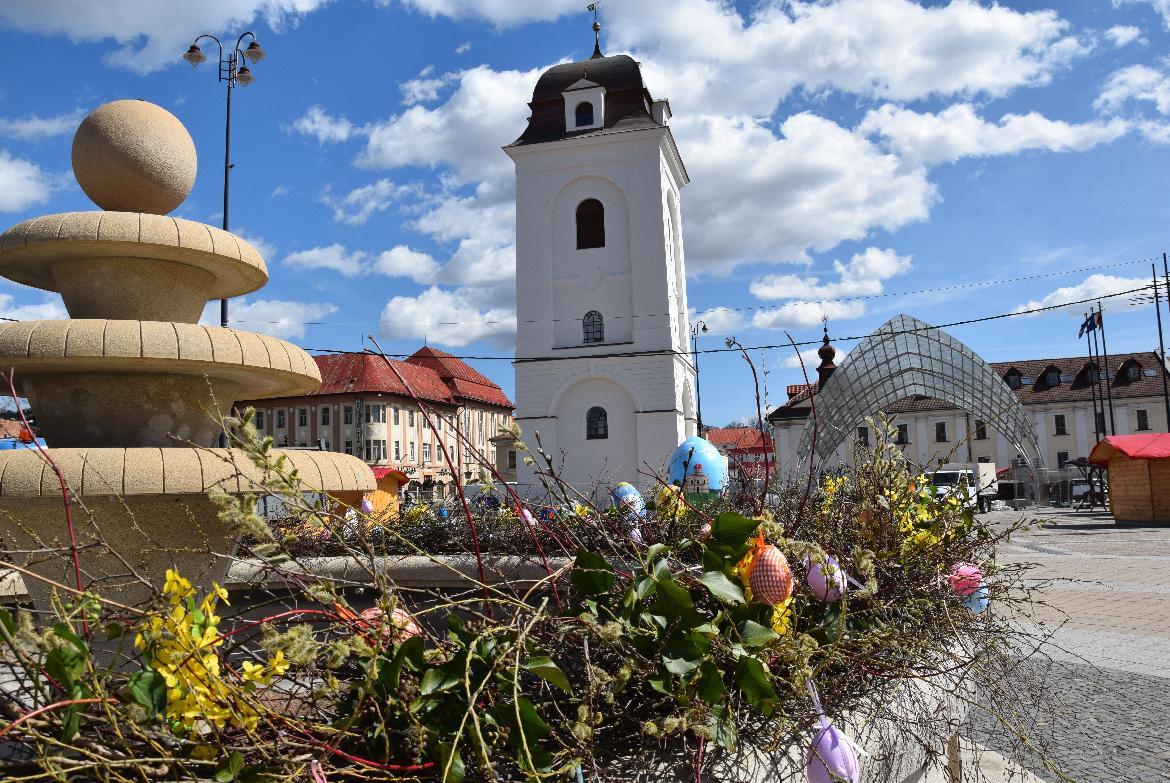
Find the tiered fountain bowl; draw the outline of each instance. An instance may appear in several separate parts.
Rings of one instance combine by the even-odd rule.
[[[13,370],[17,392],[29,399],[53,461],[67,482],[76,546],[71,545],[60,481],[44,455],[32,450],[0,452],[0,546],[8,551],[0,555],[46,579],[74,587],[74,550],[87,587],[125,604],[145,600],[160,586],[167,567],[203,584],[226,576],[234,538],[206,494],[215,486],[232,493],[259,492],[260,473],[242,451],[215,447],[222,431],[218,416],[239,399],[302,395],[316,390],[321,379],[315,362],[301,348],[271,336],[197,324],[207,301],[252,293],[267,283],[267,269],[259,252],[238,236],[201,223],[167,216],[191,192],[196,166],[195,146],[183,125],[166,110],[145,101],[121,100],[100,106],[81,123],[73,143],[73,168],[80,186],[103,211],[48,215],[25,221],[0,235],[0,275],[23,284],[60,293],[71,319],[17,322],[0,325],[0,368]],[[330,452],[290,451],[285,454],[309,489],[351,496],[376,488],[371,470],[356,457]],[[26,589],[37,608],[49,606],[52,583],[26,576]]]

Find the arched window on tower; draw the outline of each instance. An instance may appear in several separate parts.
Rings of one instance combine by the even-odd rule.
[[[594,125],[594,109],[592,103],[588,101],[583,101],[575,106],[575,123],[576,127],[587,127]]]
[[[597,439],[608,439],[608,419],[606,409],[599,407],[591,407],[587,414],[587,429],[586,438],[590,440]]]
[[[587,312],[583,319],[583,343],[600,343],[604,341],[604,323],[602,314],[596,310]]]
[[[581,202],[576,210],[577,249],[603,248],[605,245],[604,207],[600,201],[591,198]]]

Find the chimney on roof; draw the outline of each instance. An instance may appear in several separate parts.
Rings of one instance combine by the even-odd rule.
[[[817,369],[818,377],[818,391],[822,389],[832,375],[836,368],[834,361],[836,350],[830,343],[827,327],[827,318],[824,318],[824,332],[822,345],[818,350],[818,354],[821,360],[821,362]]]

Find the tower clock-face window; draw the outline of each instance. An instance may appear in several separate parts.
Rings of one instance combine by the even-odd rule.
[[[603,248],[605,245],[604,205],[596,199],[586,199],[579,204],[576,211],[577,249]]]
[[[587,414],[587,429],[586,438],[590,440],[597,439],[608,439],[608,419],[606,409],[599,407],[591,407]]]
[[[583,101],[575,106],[575,123],[576,127],[587,127],[594,125],[594,109],[592,103],[587,101]]]
[[[583,317],[583,342],[588,343],[600,343],[604,341],[604,323],[602,314],[597,311],[590,311]]]

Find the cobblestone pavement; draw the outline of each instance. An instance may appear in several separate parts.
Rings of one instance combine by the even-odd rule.
[[[1060,709],[1044,717],[1047,753],[1060,762],[1062,772],[1077,783],[1151,783],[1170,779],[1170,528],[1146,527],[1117,528],[1108,514],[1046,509],[1028,513],[1031,518],[1052,521],[1018,536],[1000,550],[999,561],[1036,563],[1033,578],[1046,581],[1043,594],[1048,607],[1040,607],[1033,617],[1035,629],[1052,631],[1051,662],[1024,665],[1020,677],[1043,678],[1052,695],[1063,703]],[[996,524],[1007,524],[1019,518],[1019,512],[994,512],[987,517]],[[977,720],[974,733],[980,741],[994,749],[996,741]],[[1026,765],[1046,780],[1057,780],[1033,758]]]

